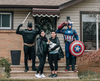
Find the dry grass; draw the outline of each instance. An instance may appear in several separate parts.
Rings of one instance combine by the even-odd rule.
[[[95,72],[93,72],[89,70],[81,73],[79,73],[79,78],[83,80],[92,79],[100,79],[100,74]]]
[[[33,79],[28,80],[30,79],[26,80],[15,79],[17,80],[9,79],[1,79],[0,81],[94,81],[96,80],[42,80],[41,79],[39,80],[34,79],[36,80]],[[95,81],[100,81],[100,80],[97,80]]]
[[[7,78],[7,73],[5,72],[1,72],[0,74],[0,78]]]

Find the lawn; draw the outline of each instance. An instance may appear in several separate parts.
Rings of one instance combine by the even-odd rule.
[[[12,79],[1,79],[0,81],[100,81],[100,80],[90,80],[92,79],[88,80],[50,80],[50,79],[48,80],[44,79],[46,80],[36,79],[26,79],[28,80],[21,79],[23,80],[19,79],[21,80],[17,79],[16,80]]]

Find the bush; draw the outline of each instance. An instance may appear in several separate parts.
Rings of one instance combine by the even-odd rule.
[[[8,62],[10,61],[9,58],[0,57],[0,65],[1,67],[5,67],[5,71],[7,74],[7,79],[10,75],[10,71],[11,71],[10,67],[11,63]]]
[[[96,65],[95,64],[99,66],[100,58],[100,47],[98,51],[96,50],[93,51],[93,50],[90,51],[85,53],[81,56],[79,58],[81,66],[82,65],[84,64],[85,65],[90,65],[88,64],[92,65]]]

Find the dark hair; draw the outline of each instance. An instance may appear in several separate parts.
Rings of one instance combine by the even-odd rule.
[[[44,32],[45,34],[44,30],[41,30],[40,33],[40,37],[43,41],[47,42],[46,33],[44,37],[41,36],[41,32]]]
[[[40,33],[41,35],[41,32],[44,32],[44,30],[41,30]]]
[[[41,37],[41,33],[44,32],[45,33],[44,30],[42,30],[40,31],[40,35]],[[47,35],[45,35],[45,36],[46,36]]]
[[[56,33],[55,30],[52,30],[51,33],[54,32]]]

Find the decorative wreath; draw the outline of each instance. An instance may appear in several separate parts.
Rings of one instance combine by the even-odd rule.
[[[52,31],[54,27],[53,26],[52,21],[53,20],[48,17],[42,17],[41,19],[40,17],[39,24],[42,30],[44,30],[45,33],[48,34]]]

